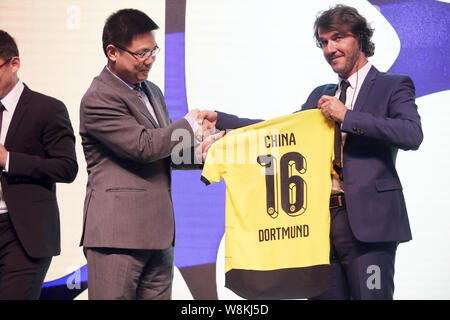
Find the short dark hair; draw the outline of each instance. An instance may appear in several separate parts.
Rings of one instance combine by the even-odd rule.
[[[355,8],[348,6],[339,4],[332,7],[326,11],[319,12],[314,25],[314,36],[318,47],[321,47],[319,40],[318,29],[320,28],[327,30],[350,31],[359,39],[361,50],[367,58],[374,55],[375,45],[371,40],[374,31],[363,16],[361,16]]]
[[[16,43],[14,39],[6,32],[2,30],[0,30],[0,57],[4,59],[5,60],[7,60],[13,57],[19,56],[18,48]]]
[[[135,9],[122,9],[110,15],[107,19],[104,26],[102,38],[103,44],[103,50],[106,56],[107,55],[106,48],[109,44],[115,44],[127,47],[132,42],[133,36],[155,30],[159,28],[157,24],[143,12]]]

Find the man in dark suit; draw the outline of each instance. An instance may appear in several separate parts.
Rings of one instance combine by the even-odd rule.
[[[67,110],[62,102],[31,90],[19,79],[17,73],[20,67],[20,59],[16,43],[8,33],[0,30],[0,120],[0,144],[1,188],[0,209],[0,299],[38,299],[44,279],[53,256],[60,254],[60,235],[59,212],[56,197],[55,182],[72,182],[75,178],[78,170],[75,151],[75,139]]]
[[[198,110],[194,110],[175,122],[171,122],[162,91],[153,83],[146,80],[159,50],[153,31],[159,27],[143,12],[131,8],[114,12],[106,21],[103,32],[103,48],[108,61],[107,65],[95,79],[82,99],[80,111],[80,133],[87,165],[88,179],[84,212],[84,225],[81,243],[85,249],[88,265],[88,285],[89,299],[170,299],[173,274],[173,260],[175,229],[171,190],[171,169],[173,157],[179,150],[192,148],[197,124],[194,119]],[[178,148],[181,136],[183,147]]]
[[[311,93],[301,110],[320,108],[325,116],[337,122],[337,131],[342,131],[343,151],[343,172],[340,177],[332,176],[333,186],[330,201],[331,227],[331,259],[332,272],[330,289],[316,299],[392,299],[394,291],[394,263],[398,243],[411,240],[411,233],[401,184],[395,168],[395,162],[398,150],[416,150],[420,145],[423,138],[420,119],[415,102],[415,89],[410,77],[380,72],[368,62],[367,58],[374,54],[374,44],[370,41],[373,31],[364,18],[352,7],[338,5],[318,15],[315,25],[315,37],[318,45],[322,50],[325,58],[339,78],[339,85],[331,84],[318,87]],[[234,128],[251,124],[258,120],[243,119],[220,112],[205,111],[201,115],[219,129]]]

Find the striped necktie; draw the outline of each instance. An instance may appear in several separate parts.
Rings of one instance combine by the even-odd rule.
[[[139,83],[135,85],[133,89],[135,91],[136,91],[137,94],[140,99],[143,99],[141,91],[142,89],[141,83]]]

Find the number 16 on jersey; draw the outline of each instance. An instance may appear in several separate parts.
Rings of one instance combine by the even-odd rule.
[[[301,215],[306,211],[307,205],[307,186],[302,176],[307,170],[307,165],[306,158],[298,152],[290,152],[283,155],[278,163],[277,158],[270,154],[258,156],[257,161],[261,166],[265,167],[266,191],[267,213],[274,219],[278,217],[279,211],[278,204],[281,198],[281,208],[286,214],[293,217]]]

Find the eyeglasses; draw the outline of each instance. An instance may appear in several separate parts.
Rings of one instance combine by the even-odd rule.
[[[137,53],[129,50],[119,45],[117,45],[115,44],[116,47],[133,55],[139,59],[140,60],[145,60],[149,58],[151,56],[153,57],[157,55],[157,54],[160,50],[160,49],[157,44],[152,50],[147,51],[143,53]]]
[[[0,65],[0,69],[7,64],[13,59],[11,58],[9,58],[9,59],[4,62],[4,63]]]

